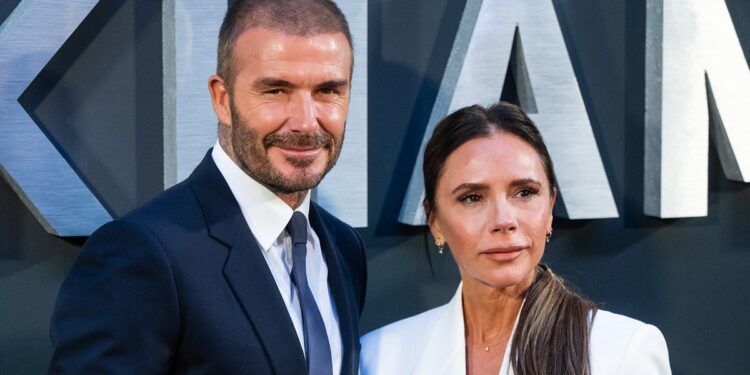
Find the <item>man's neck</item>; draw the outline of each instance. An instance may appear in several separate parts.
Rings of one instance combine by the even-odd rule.
[[[277,192],[270,190],[294,210],[300,206],[304,200],[308,191],[297,192],[289,194],[285,194]]]

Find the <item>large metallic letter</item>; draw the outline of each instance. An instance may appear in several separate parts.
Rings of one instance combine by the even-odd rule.
[[[735,181],[750,182],[750,72],[725,3],[720,0],[649,0],[647,4],[645,121],[644,210],[647,215],[665,218],[707,216],[709,113],[714,125],[711,132],[725,175]]]
[[[465,106],[477,103],[487,105],[497,101],[500,97],[509,63],[515,78],[521,104],[540,128],[556,166],[559,181],[562,216],[572,219],[584,219],[617,217],[618,213],[595,141],[586,110],[551,0],[468,0],[429,121],[400,216],[399,221],[406,224],[419,225],[424,223],[421,201],[425,197],[421,169],[423,151],[435,125],[447,114]]]
[[[226,0],[165,0],[163,10],[164,38],[164,184],[168,187],[184,179],[202,158],[205,152],[216,140],[216,118],[212,110],[207,85],[207,78],[216,71],[216,49],[219,28],[228,5]],[[367,3],[360,0],[347,0],[337,2],[347,17],[355,43],[355,64],[352,95],[346,133],[346,139],[341,156],[336,166],[315,191],[317,202],[351,225],[361,227],[367,226]]]
[[[61,236],[85,236],[110,219],[110,216],[66,160],[18,102],[18,98],[98,2],[98,0],[70,0],[62,2],[55,0],[23,0],[0,27],[0,112],[2,119],[0,126],[0,173],[10,184],[28,208],[33,213],[48,232]]]
[[[368,191],[368,140],[367,135],[368,127],[367,123],[368,117],[367,95],[368,85],[367,74],[368,70],[367,39],[367,1],[357,0],[340,0],[336,2],[346,15],[351,31],[355,49],[354,57],[355,61],[351,95],[345,141],[340,158],[335,168],[325,177],[316,191],[316,201],[341,219],[354,227],[368,227],[368,203],[367,199]]]
[[[216,70],[217,43],[220,26],[227,8],[227,0],[164,0],[162,14],[163,38],[164,122],[163,126],[164,142],[164,186],[169,187],[186,178],[202,159],[207,149],[213,145],[217,136],[217,121],[211,105],[211,100],[208,88],[208,79]]]

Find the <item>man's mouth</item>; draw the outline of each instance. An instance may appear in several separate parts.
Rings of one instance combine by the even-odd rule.
[[[286,155],[293,157],[313,157],[318,155],[324,149],[320,147],[306,146],[284,145],[271,145],[279,149]]]

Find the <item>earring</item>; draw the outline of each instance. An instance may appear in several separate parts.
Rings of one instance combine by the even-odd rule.
[[[546,243],[549,243],[550,241],[550,239],[552,235],[552,229],[550,228],[548,232],[546,234]]]
[[[435,242],[436,247],[437,245],[437,250],[439,254],[443,254],[444,249],[445,245],[445,242],[442,242],[436,239]]]

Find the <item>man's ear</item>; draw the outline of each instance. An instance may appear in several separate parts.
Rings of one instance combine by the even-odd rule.
[[[230,105],[230,93],[225,83],[224,79],[217,75],[212,75],[208,81],[208,88],[211,96],[211,100],[214,111],[220,123],[232,127],[232,119]]]

